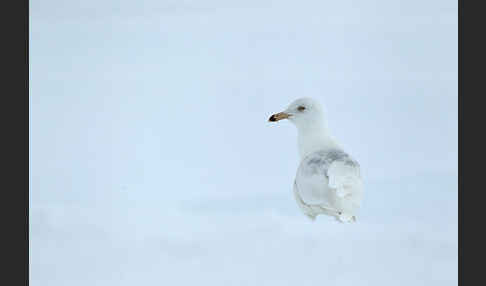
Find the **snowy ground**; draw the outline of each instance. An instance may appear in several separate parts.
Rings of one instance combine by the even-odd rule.
[[[113,200],[111,204],[95,206],[34,204],[31,208],[31,285],[136,285],[140,284],[177,285],[351,285],[457,285],[457,179],[449,176],[433,176],[429,178],[418,178],[405,182],[391,182],[369,185],[361,216],[357,224],[340,224],[327,217],[320,217],[314,224],[300,214],[289,191],[278,196],[238,197],[234,200],[209,197],[180,203],[175,207],[168,202],[158,203],[145,198],[135,202],[122,197]]]

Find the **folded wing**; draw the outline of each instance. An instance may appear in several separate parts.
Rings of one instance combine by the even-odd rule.
[[[359,164],[346,153],[343,150],[332,149],[315,152],[303,159],[298,169],[294,186],[294,193],[297,203],[306,215],[312,218],[321,213],[338,217],[342,216],[341,220],[348,220],[355,216],[361,202],[362,194],[362,183]]]

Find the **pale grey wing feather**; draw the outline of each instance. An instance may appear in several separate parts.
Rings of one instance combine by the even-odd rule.
[[[361,180],[359,172],[359,164],[344,151],[336,149],[330,149],[314,152],[303,159],[298,169],[294,185],[294,192],[299,205],[307,215],[314,216],[320,213],[335,215],[338,212],[345,212],[353,214],[358,207],[361,200],[360,192]]]
[[[297,185],[294,181],[294,186],[293,191],[295,199],[297,203],[297,204],[303,213],[312,220],[315,220],[316,216],[323,213],[324,214],[331,216],[338,217],[338,212],[322,206],[320,205],[311,205],[307,204],[304,202],[299,194]]]

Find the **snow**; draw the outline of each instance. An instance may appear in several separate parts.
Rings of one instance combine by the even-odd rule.
[[[297,208],[289,190],[273,197],[257,196],[239,196],[235,206],[233,200],[210,197],[183,202],[175,206],[167,202],[150,202],[150,197],[134,202],[122,197],[102,206],[83,207],[79,205],[31,205],[31,285],[132,285],[136,283],[154,283],[180,285],[307,285],[457,285],[457,179],[447,176],[436,176],[431,178],[376,184],[370,184],[361,217],[354,225],[341,224],[328,217],[318,217],[314,223],[307,220]]]

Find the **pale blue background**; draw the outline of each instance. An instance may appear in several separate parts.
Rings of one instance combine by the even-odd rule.
[[[457,285],[457,1],[348,1],[222,1],[32,0],[30,10],[30,280],[33,285],[378,285]],[[289,123],[269,124],[267,118],[301,96],[312,96],[324,103],[332,133],[361,164],[365,182],[365,196],[358,224],[344,225],[322,216],[312,223],[296,207],[291,188],[298,162],[295,128]]]

